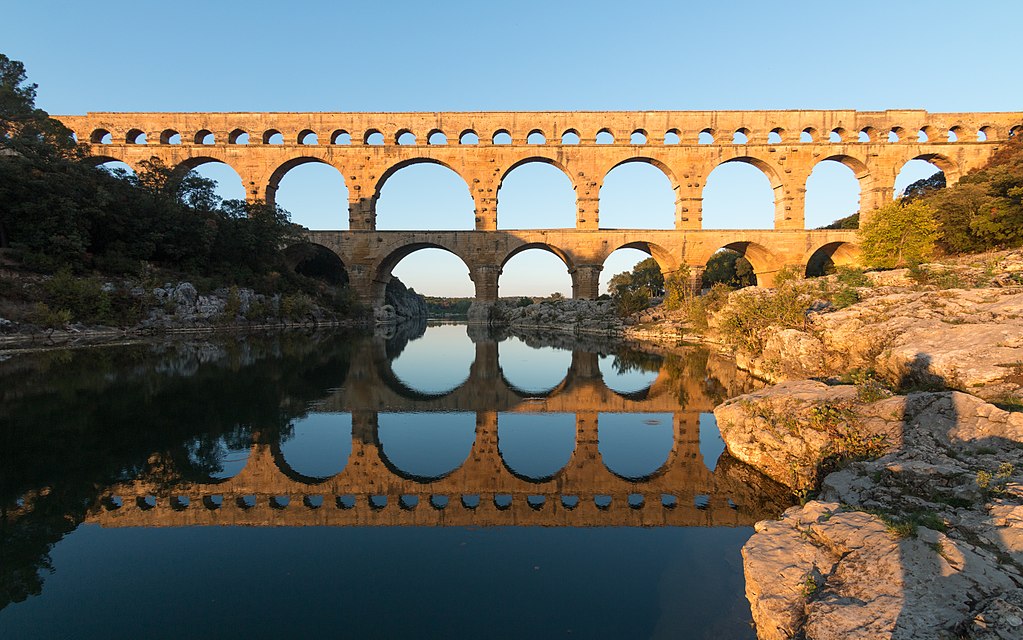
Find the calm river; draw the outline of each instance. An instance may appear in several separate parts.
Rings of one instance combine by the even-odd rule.
[[[0,363],[0,638],[191,638],[314,637],[361,638],[753,638],[739,552],[757,520],[777,515],[786,505],[786,494],[726,455],[711,411],[716,404],[754,385],[728,362],[698,349],[664,357],[591,341],[495,335],[457,323],[364,334],[284,334],[271,337],[231,337],[20,354]]]

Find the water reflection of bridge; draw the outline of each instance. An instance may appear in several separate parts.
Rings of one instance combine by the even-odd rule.
[[[425,394],[409,387],[394,375],[383,341],[375,340],[359,346],[344,384],[316,406],[317,411],[352,412],[352,449],[345,468],[331,478],[312,478],[297,472],[286,462],[279,441],[257,439],[241,472],[223,481],[165,483],[149,480],[126,482],[109,489],[108,498],[89,517],[104,526],[244,525],[249,526],[358,525],[379,526],[484,526],[507,525],[568,526],[749,525],[782,509],[786,495],[725,455],[716,463],[702,459],[699,416],[719,401],[714,394],[743,383],[726,363],[702,362],[700,375],[682,375],[665,361],[649,389],[622,395],[604,385],[596,353],[574,351],[570,369],[561,383],[541,395],[520,392],[501,375],[496,342],[477,341],[476,359],[465,382],[446,394]],[[474,411],[475,437],[469,454],[459,467],[439,478],[416,477],[389,461],[378,437],[380,412]],[[575,414],[575,445],[567,464],[548,478],[524,478],[507,465],[498,448],[501,413],[542,412]],[[598,445],[600,414],[610,412],[671,413],[673,444],[665,463],[654,472],[641,478],[620,477],[605,464]],[[174,477],[173,469],[165,469],[164,477]]]

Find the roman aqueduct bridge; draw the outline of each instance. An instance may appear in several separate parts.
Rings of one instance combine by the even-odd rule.
[[[807,177],[818,163],[832,159],[850,168],[859,182],[861,219],[893,197],[896,176],[907,161],[928,160],[943,171],[949,184],[981,165],[1010,137],[1023,132],[1023,113],[930,113],[920,110],[877,111],[830,110],[826,111],[733,111],[405,113],[99,113],[58,117],[90,151],[94,162],[121,161],[133,167],[155,156],[169,166],[191,169],[208,162],[225,162],[240,175],[249,200],[273,202],[281,178],[293,167],[314,161],[338,168],[349,190],[348,231],[308,231],[309,241],[332,250],[340,259],[358,296],[368,305],[380,305],[394,265],[421,248],[444,248],[466,263],[481,303],[497,300],[500,271],[510,258],[525,249],[544,248],[562,259],[571,273],[575,298],[596,298],[599,274],[606,258],[620,247],[638,248],[652,255],[667,274],[686,264],[698,275],[713,252],[725,247],[739,251],[752,263],[760,284],[771,285],[775,271],[788,264],[805,268],[817,254],[839,263],[854,261],[857,252],[855,230],[805,230],[804,208]],[[433,231],[425,219],[422,230],[376,231],[376,204],[385,181],[399,169],[418,163],[434,163],[448,167],[464,179],[475,205],[474,231]],[[498,230],[498,192],[505,177],[515,168],[529,162],[549,163],[566,173],[576,194],[576,223],[574,229]],[[606,175],[617,166],[632,162],[648,163],[665,173],[675,193],[675,230],[607,229],[600,227],[599,192]],[[773,187],[775,206],[773,230],[704,230],[701,201],[707,177],[719,164],[746,162],[764,172]]]

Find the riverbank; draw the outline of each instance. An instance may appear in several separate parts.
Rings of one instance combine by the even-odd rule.
[[[795,282],[774,290],[750,289],[731,293],[723,308],[709,314],[704,339],[735,355],[738,365],[775,385],[728,401],[714,410],[728,453],[787,486],[805,503],[787,511],[780,520],[761,522],[743,550],[747,590],[760,639],[1023,638],[1023,401],[1023,258],[1015,251],[922,268],[868,274],[852,289],[852,302],[840,307],[812,290],[826,285]],[[655,323],[641,330],[648,335],[672,337],[677,327]]]

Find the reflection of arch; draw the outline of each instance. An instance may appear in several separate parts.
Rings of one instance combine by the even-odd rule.
[[[579,447],[579,436],[577,424],[570,425],[560,422],[568,417],[564,414],[545,414],[547,415],[505,413],[498,416],[497,431],[497,450],[502,465],[514,478],[531,483],[543,483],[558,479],[570,469]],[[510,456],[514,462],[515,455],[532,454],[531,459],[521,458],[520,462],[536,465],[537,461],[535,454],[538,445],[543,447],[542,452],[548,455],[556,451],[559,459],[564,452],[561,448],[562,443],[555,440],[555,448],[551,447],[551,434],[566,435],[570,430],[571,442],[567,457],[563,463],[558,459],[546,461],[562,465],[554,469],[547,468],[542,470],[546,475],[530,476],[515,469],[509,461]],[[509,429],[513,432],[520,429],[535,430],[538,426],[545,430],[547,442],[538,443],[528,438],[519,441],[509,449],[510,442],[518,439],[514,437],[509,438]],[[516,452],[514,448],[523,446],[527,448]]]
[[[316,485],[342,474],[347,469],[351,454],[340,472],[324,477],[317,477],[306,475],[294,469],[287,460],[281,447],[280,439],[278,436],[270,446],[270,453],[276,467],[283,475],[293,481],[311,485]]]
[[[618,471],[608,462],[608,458],[614,458],[615,450],[607,450],[608,429],[623,428],[620,424],[616,425],[608,424],[612,421],[616,422],[628,416],[638,420],[640,415],[644,418],[643,423],[647,425],[647,420],[651,414],[613,414],[601,413],[598,419],[598,452],[600,456],[602,465],[607,472],[619,478],[632,482],[643,482],[652,480],[665,474],[674,464],[679,452],[679,445],[674,426],[675,416],[671,414],[663,414],[668,416],[664,429],[670,439],[670,445],[663,461],[647,473],[636,475],[627,475]],[[600,430],[604,430],[602,435]]]
[[[506,376],[503,370],[498,367],[500,377],[505,386],[513,393],[520,398],[550,398],[564,391],[569,385],[571,374],[570,369],[566,371],[566,375],[557,383],[553,386],[544,390],[534,391],[527,391],[509,380]],[[501,359],[499,354],[498,360]]]
[[[839,241],[825,244],[803,256],[803,262],[806,266],[805,277],[815,277],[825,275],[835,266],[851,265],[858,262],[860,252],[859,247],[851,243]]]
[[[440,469],[435,469],[440,473],[423,474],[414,472],[400,466],[394,459],[394,449],[389,455],[387,443],[391,442],[393,447],[395,442],[387,436],[388,429],[408,427],[402,423],[407,421],[408,417],[398,421],[399,425],[389,421],[388,417],[400,414],[378,414],[375,437],[379,459],[388,470],[397,477],[424,484],[437,481],[447,477],[464,467],[471,457],[477,441],[477,426],[471,416],[464,412],[459,412],[452,414],[432,414],[434,416],[445,415],[442,429],[453,428],[459,431],[460,435],[471,435],[463,454],[461,450],[445,447],[443,453],[453,453],[457,463],[448,467],[452,460],[442,460],[446,464]],[[433,455],[430,464],[436,464],[436,455]],[[431,503],[437,508],[444,508],[438,505],[431,498]],[[422,413],[417,416],[422,418],[431,415]],[[462,427],[466,428],[464,432],[460,431]],[[430,435],[435,438],[436,433]],[[460,446],[464,443],[455,443]]]

